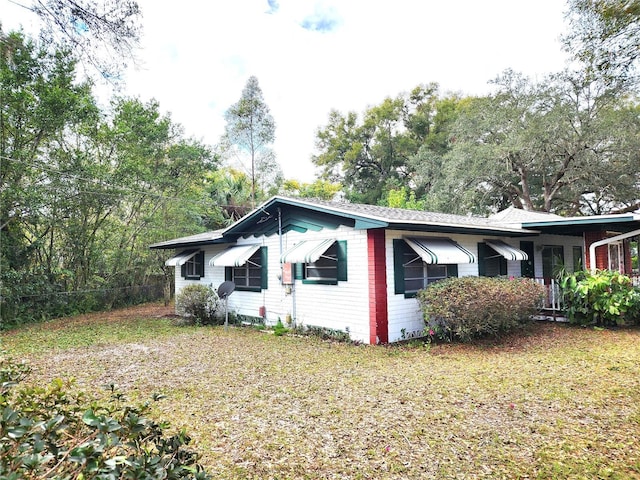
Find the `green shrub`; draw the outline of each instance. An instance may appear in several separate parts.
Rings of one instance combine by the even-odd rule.
[[[201,325],[220,324],[225,321],[221,312],[221,303],[217,294],[213,289],[205,285],[191,284],[182,288],[176,297],[176,309],[177,313],[196,324]]]
[[[46,387],[39,386],[31,387],[18,385],[28,373],[28,367],[15,362],[0,352],[0,479],[70,478],[98,479],[119,478],[210,479],[198,463],[197,453],[186,447],[191,440],[184,430],[170,437],[165,434],[168,423],[154,421],[146,417],[151,407],[149,402],[136,406],[123,404],[123,397],[112,390],[109,400],[89,400],[86,394],[73,390],[73,383],[56,380]],[[162,398],[156,395],[154,401]]]
[[[276,324],[273,329],[273,332],[275,336],[281,336],[288,332],[288,330],[283,324],[280,318],[278,318],[278,320]]]
[[[479,277],[466,277],[456,278],[452,277],[429,285],[426,289],[419,291],[417,297],[425,319],[425,335],[445,340],[453,340],[468,341],[474,338],[487,335],[497,335],[519,326],[530,318],[539,306],[544,294],[543,287],[529,279],[520,278],[516,279]]]
[[[565,309],[570,322],[582,325],[592,324],[602,326],[611,326],[637,324],[640,316],[640,293],[637,288],[633,286],[630,277],[615,271],[604,270],[593,273],[586,271],[582,271],[567,275],[562,279],[560,284],[563,294]]]
[[[357,344],[358,342],[351,339],[350,333],[347,327],[345,331],[316,326],[298,325],[293,329],[296,334],[301,335],[315,337],[325,340]]]

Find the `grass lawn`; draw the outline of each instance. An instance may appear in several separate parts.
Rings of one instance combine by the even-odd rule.
[[[519,336],[473,346],[449,344],[426,347],[385,347],[357,346],[289,336],[278,337],[246,328],[173,327],[164,307],[153,305],[126,311],[74,317],[3,333],[3,347],[12,357],[28,359],[34,370],[28,381],[42,383],[57,378],[75,377],[79,387],[96,393],[102,384],[115,383],[129,398],[144,399],[156,391],[169,397],[157,404],[158,416],[188,430],[207,470],[217,478],[235,479],[534,478],[619,479],[640,478],[640,329],[601,331],[539,322]]]

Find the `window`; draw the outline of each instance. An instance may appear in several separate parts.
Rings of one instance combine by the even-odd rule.
[[[478,244],[478,272],[479,276],[494,277],[507,275],[507,262],[503,255],[493,249],[491,246],[484,242]]]
[[[296,279],[302,279],[304,284],[321,284],[336,285],[340,281],[347,281],[347,241],[334,241],[314,262],[300,263],[296,263],[295,276]]]
[[[267,247],[261,247],[250,256],[241,266],[229,266],[225,267],[225,280],[233,281],[237,291],[260,291],[268,288],[267,279]]]
[[[583,254],[583,250],[581,246],[573,246],[572,250],[573,256],[573,271],[576,272],[584,270]]]
[[[403,240],[396,239],[394,242],[394,256],[395,294],[403,293],[407,298],[414,297],[418,291],[432,283],[453,276],[458,277],[458,268],[457,264],[428,264]]]
[[[204,252],[200,251],[193,255],[188,258],[181,266],[181,276],[186,279],[191,280],[198,280],[204,276]]]
[[[556,278],[559,273],[561,272],[565,265],[564,258],[564,250],[563,246],[552,246],[544,245],[542,251],[543,275],[545,281]]]
[[[623,246],[622,242],[617,242],[609,244],[609,262],[608,269],[614,271],[618,271],[622,273],[624,272],[624,259]]]
[[[337,282],[337,268],[338,264],[337,247],[337,243],[335,242],[314,262],[304,264],[304,277],[308,280],[325,280]]]

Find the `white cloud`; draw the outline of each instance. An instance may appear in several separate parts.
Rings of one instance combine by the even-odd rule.
[[[162,110],[171,112],[173,120],[183,124],[188,134],[212,144],[216,143],[224,128],[223,112],[238,100],[249,76],[256,75],[277,124],[275,150],[286,176],[311,181],[315,175],[311,160],[316,129],[326,123],[330,109],[362,112],[365,108],[423,83],[438,81],[442,91],[459,91],[465,94],[479,94],[488,92],[487,82],[507,68],[538,76],[562,69],[564,57],[558,39],[563,30],[563,2],[556,0],[483,0],[434,1],[396,0],[392,2],[356,0],[252,0],[221,2],[190,0],[178,3],[166,0],[139,0],[144,26],[143,50],[138,55],[145,61],[141,69],[127,72],[126,92],[144,99],[156,98]],[[5,16],[3,4],[4,29],[11,28],[13,9]]]

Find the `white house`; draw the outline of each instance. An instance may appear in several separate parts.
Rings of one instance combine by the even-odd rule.
[[[596,255],[598,268],[613,268],[630,273],[631,266],[630,241],[640,233],[640,215],[632,214],[566,218],[551,214],[524,211],[511,208],[488,218],[465,216],[346,203],[290,198],[275,196],[226,229],[171,240],[150,245],[155,249],[175,249],[177,253],[165,263],[175,266],[175,293],[190,283],[202,283],[217,288],[223,281],[234,281],[235,290],[228,300],[228,310],[244,316],[257,317],[268,324],[289,320],[297,325],[315,326],[348,332],[353,340],[372,344],[394,342],[422,332],[424,323],[414,294],[429,283],[450,276],[504,275],[548,279],[561,267],[571,271],[589,266],[589,246],[594,243],[602,244]]]

